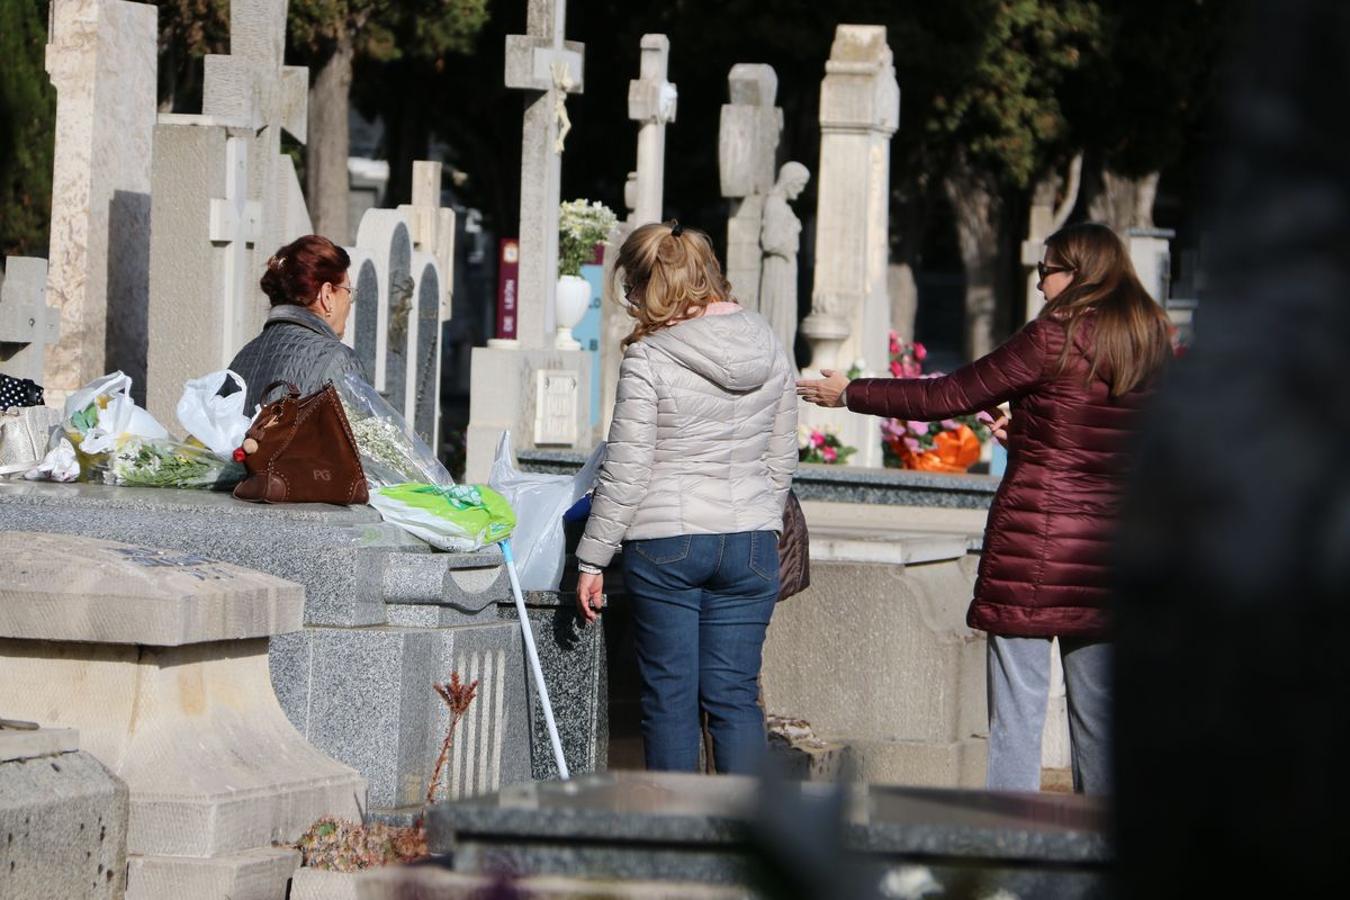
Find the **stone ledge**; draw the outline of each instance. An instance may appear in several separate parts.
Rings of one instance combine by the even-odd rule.
[[[25,760],[71,753],[78,751],[78,730],[71,728],[40,728],[36,730],[0,730],[0,763]]]

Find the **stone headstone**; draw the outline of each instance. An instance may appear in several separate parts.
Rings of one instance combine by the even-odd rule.
[[[0,274],[0,371],[12,377],[31,379],[40,384],[44,377],[44,355],[47,347],[57,340],[59,333],[59,311],[45,303],[45,288],[47,276],[47,260],[11,256],[5,260],[5,269]]]
[[[1165,306],[1170,296],[1171,272],[1172,265],[1171,242],[1177,234],[1172,229],[1150,228],[1132,228],[1127,230],[1125,240],[1134,269],[1145,289],[1158,304]]]
[[[59,898],[63,900],[122,899],[126,886],[128,802],[128,787],[88,753],[80,750],[78,734],[74,729],[45,727],[34,730],[16,730],[0,726],[0,836],[0,896],[18,898]]]
[[[268,638],[301,627],[304,593],[298,585],[189,552],[55,534],[6,531],[0,539],[0,709],[80,730],[81,744],[126,783],[130,791],[128,896],[179,896],[189,886],[199,890],[205,860],[215,882],[205,895],[238,895],[239,885],[259,876],[259,867],[276,875],[270,896],[281,896],[298,852],[272,846],[294,840],[322,815],[357,816],[364,805],[365,783],[355,772],[310,747],[287,720],[271,688],[267,662]]]
[[[900,96],[891,53],[883,26],[839,25],[821,89],[820,115],[821,137],[812,311],[799,328],[812,347],[811,371],[848,368],[863,359],[866,372],[885,372],[891,310],[888,298],[890,138],[898,128]],[[806,425],[836,425],[846,445],[858,448],[849,464],[871,466],[881,465],[881,446],[874,421],[842,412],[811,407],[802,414]]]
[[[676,86],[668,81],[669,41],[664,34],[644,34],[641,40],[640,78],[629,82],[628,117],[639,124],[636,181],[632,220],[633,227],[663,220],[663,196],[666,124],[675,121],[678,97]]]
[[[283,129],[302,143],[306,137],[307,69],[284,65],[286,0],[235,0],[230,7],[231,54],[205,56],[202,115],[161,114],[155,127],[151,209],[149,358],[147,368],[147,408],[162,421],[171,421],[185,380],[225,367],[241,347],[261,330],[269,305],[258,284],[267,259],[279,247],[312,230],[292,160],[279,149]]]
[[[736,64],[728,75],[730,102],[722,106],[719,133],[719,167],[721,194],[732,201],[732,213],[728,223],[726,273],[735,296],[747,308],[758,311],[762,260],[760,241],[764,200],[774,183],[778,145],[783,125],[782,109],[776,106],[777,76],[771,66],[759,64]]]
[[[759,303],[761,313],[771,325],[795,370],[794,346],[798,321],[798,253],[802,225],[790,205],[804,189],[810,177],[808,170],[800,163],[788,162],[781,168],[778,180],[767,196],[763,212],[760,242],[763,251]]]
[[[520,245],[518,341],[523,349],[543,348],[550,345],[555,321],[554,301],[558,271],[559,206],[561,199],[561,155],[569,122],[566,117],[565,96],[583,91],[584,44],[565,40],[566,0],[529,0],[526,35],[507,35],[505,49],[505,83],[508,88],[526,91],[522,136],[521,204],[518,236]]]
[[[59,402],[65,394],[115,368],[131,374],[138,393],[145,378],[149,251],[152,139],[157,103],[157,11],[154,6],[120,0],[53,0],[46,66],[57,94],[47,297],[60,313],[60,335],[44,359],[44,383],[49,401]]]

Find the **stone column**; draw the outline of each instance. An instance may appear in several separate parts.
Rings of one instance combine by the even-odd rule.
[[[783,125],[782,109],[775,106],[777,76],[771,66],[759,64],[736,64],[728,75],[730,102],[722,106],[719,133],[719,170],[722,195],[732,201],[732,212],[728,222],[726,273],[734,294],[746,308],[758,311],[762,261],[761,235],[764,200],[774,184],[778,144]]]
[[[629,82],[628,111],[629,118],[640,123],[637,157],[636,192],[632,225],[637,226],[662,220],[665,147],[665,130],[667,123],[675,121],[678,95],[675,85],[667,81],[669,50],[669,39],[663,34],[645,34],[641,40],[641,61],[640,78]]]
[[[890,306],[888,297],[890,140],[899,123],[899,89],[884,26],[839,25],[821,89],[820,120],[822,133],[820,154],[815,266],[811,313],[799,328],[812,346],[811,370],[848,369],[861,359],[865,372],[880,374],[886,371]],[[813,408],[805,418],[808,424],[836,424],[847,443],[858,450],[849,463],[873,467],[881,464],[880,440],[874,420]]]
[[[137,393],[144,388],[148,277],[151,144],[156,112],[157,46],[157,10],[153,6],[119,0],[53,0],[46,67],[58,95],[56,119],[47,295],[60,313],[60,336],[45,358],[43,379],[49,402],[60,402],[66,393],[116,367],[133,376]]]
[[[1128,250],[1137,275],[1150,296],[1160,305],[1165,305],[1170,293],[1171,271],[1171,242],[1176,232],[1170,229],[1148,228],[1132,228],[1127,230],[1125,238]]]

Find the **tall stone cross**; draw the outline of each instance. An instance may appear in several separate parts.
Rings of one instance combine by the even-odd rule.
[[[728,222],[727,275],[736,298],[748,308],[758,310],[762,260],[760,237],[764,200],[775,181],[777,149],[783,125],[783,111],[775,105],[778,78],[772,67],[762,64],[736,64],[728,75],[730,103],[722,106],[719,133],[719,168],[722,196],[733,200],[733,212]]]
[[[221,359],[228,359],[251,337],[250,324],[245,320],[246,298],[251,292],[251,284],[259,277],[252,269],[253,256],[250,252],[258,242],[261,213],[259,202],[249,199],[248,184],[250,144],[246,137],[227,137],[225,151],[225,196],[209,200],[208,239],[223,250],[221,271],[222,291],[225,301],[220,306],[219,340]]]
[[[299,236],[287,220],[291,162],[280,153],[282,129],[303,143],[307,135],[308,68],[284,65],[287,0],[232,0],[230,7],[230,55],[207,55],[204,60],[203,116],[250,129],[254,136],[245,149],[231,148],[228,160],[227,197],[213,199],[211,240],[232,250],[227,256],[246,271],[225,286],[239,331],[226,346],[226,360],[261,324],[267,304],[256,284],[267,258],[283,244]],[[218,206],[236,208],[242,215],[233,220],[216,216]],[[248,222],[242,216],[246,198],[253,203]],[[230,187],[230,179],[239,179],[238,166],[242,165],[246,179]]]
[[[555,322],[554,301],[558,271],[559,208],[561,197],[561,144],[570,126],[565,109],[566,94],[583,91],[584,44],[564,40],[566,0],[528,0],[527,34],[506,36],[505,86],[526,91],[523,125],[519,239],[520,257],[517,336],[524,349],[548,347]]]
[[[641,40],[640,78],[629,82],[628,109],[629,118],[640,123],[637,157],[637,182],[632,227],[662,220],[665,147],[665,130],[668,123],[675,121],[678,97],[676,86],[668,81],[669,40],[664,34],[645,34]]]

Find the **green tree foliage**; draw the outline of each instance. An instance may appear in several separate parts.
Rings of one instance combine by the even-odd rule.
[[[44,0],[4,0],[0,5],[0,55],[4,70],[0,78],[0,255],[47,255],[55,111],[55,93],[45,72],[44,63],[48,3]]]
[[[289,46],[294,52],[319,61],[331,53],[342,31],[350,34],[359,57],[380,62],[403,58],[433,60],[446,53],[466,52],[487,18],[487,0],[329,0],[291,0],[288,11]]]

